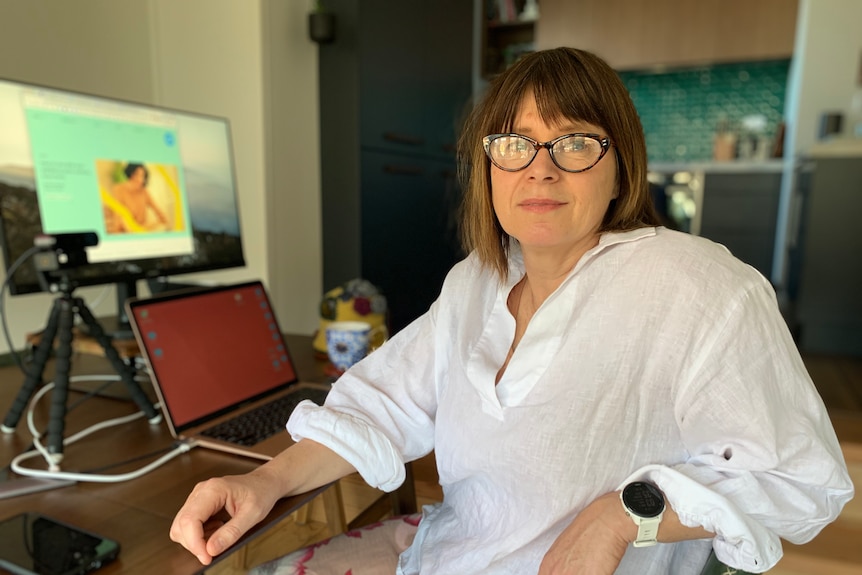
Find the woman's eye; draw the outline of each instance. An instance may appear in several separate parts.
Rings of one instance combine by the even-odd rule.
[[[584,138],[572,138],[563,142],[563,152],[576,152],[583,151],[587,146],[586,142]]]

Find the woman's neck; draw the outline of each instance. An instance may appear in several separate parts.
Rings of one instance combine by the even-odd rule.
[[[521,246],[525,275],[528,280],[525,289],[529,290],[530,299],[537,308],[557,289],[574,268],[585,253],[597,245],[600,236],[596,234],[594,241],[586,243],[563,252],[559,250]]]

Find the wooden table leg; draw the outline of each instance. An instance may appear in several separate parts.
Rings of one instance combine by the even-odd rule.
[[[413,514],[417,512],[417,503],[412,462],[408,462],[405,466],[406,477],[402,485],[396,490],[390,493],[390,500],[392,507],[393,516]]]
[[[323,499],[326,521],[332,535],[343,533],[347,528],[347,523],[344,511],[343,499],[340,482],[335,482],[329,488],[325,490],[321,496]]]

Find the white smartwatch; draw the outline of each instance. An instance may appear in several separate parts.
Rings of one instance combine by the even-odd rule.
[[[625,486],[621,492],[620,496],[625,512],[638,527],[637,539],[632,543],[636,547],[643,547],[657,544],[657,533],[665,508],[665,500],[660,490],[652,484],[645,482],[632,482]]]

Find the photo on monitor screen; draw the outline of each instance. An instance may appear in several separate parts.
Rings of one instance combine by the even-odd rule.
[[[0,241],[7,270],[31,246],[38,234],[96,232],[99,245],[86,248],[89,263],[68,272],[75,285],[132,284],[139,279],[245,266],[229,121],[224,118],[145,105],[0,79]],[[35,267],[26,261],[8,281],[12,295],[41,291]]]

